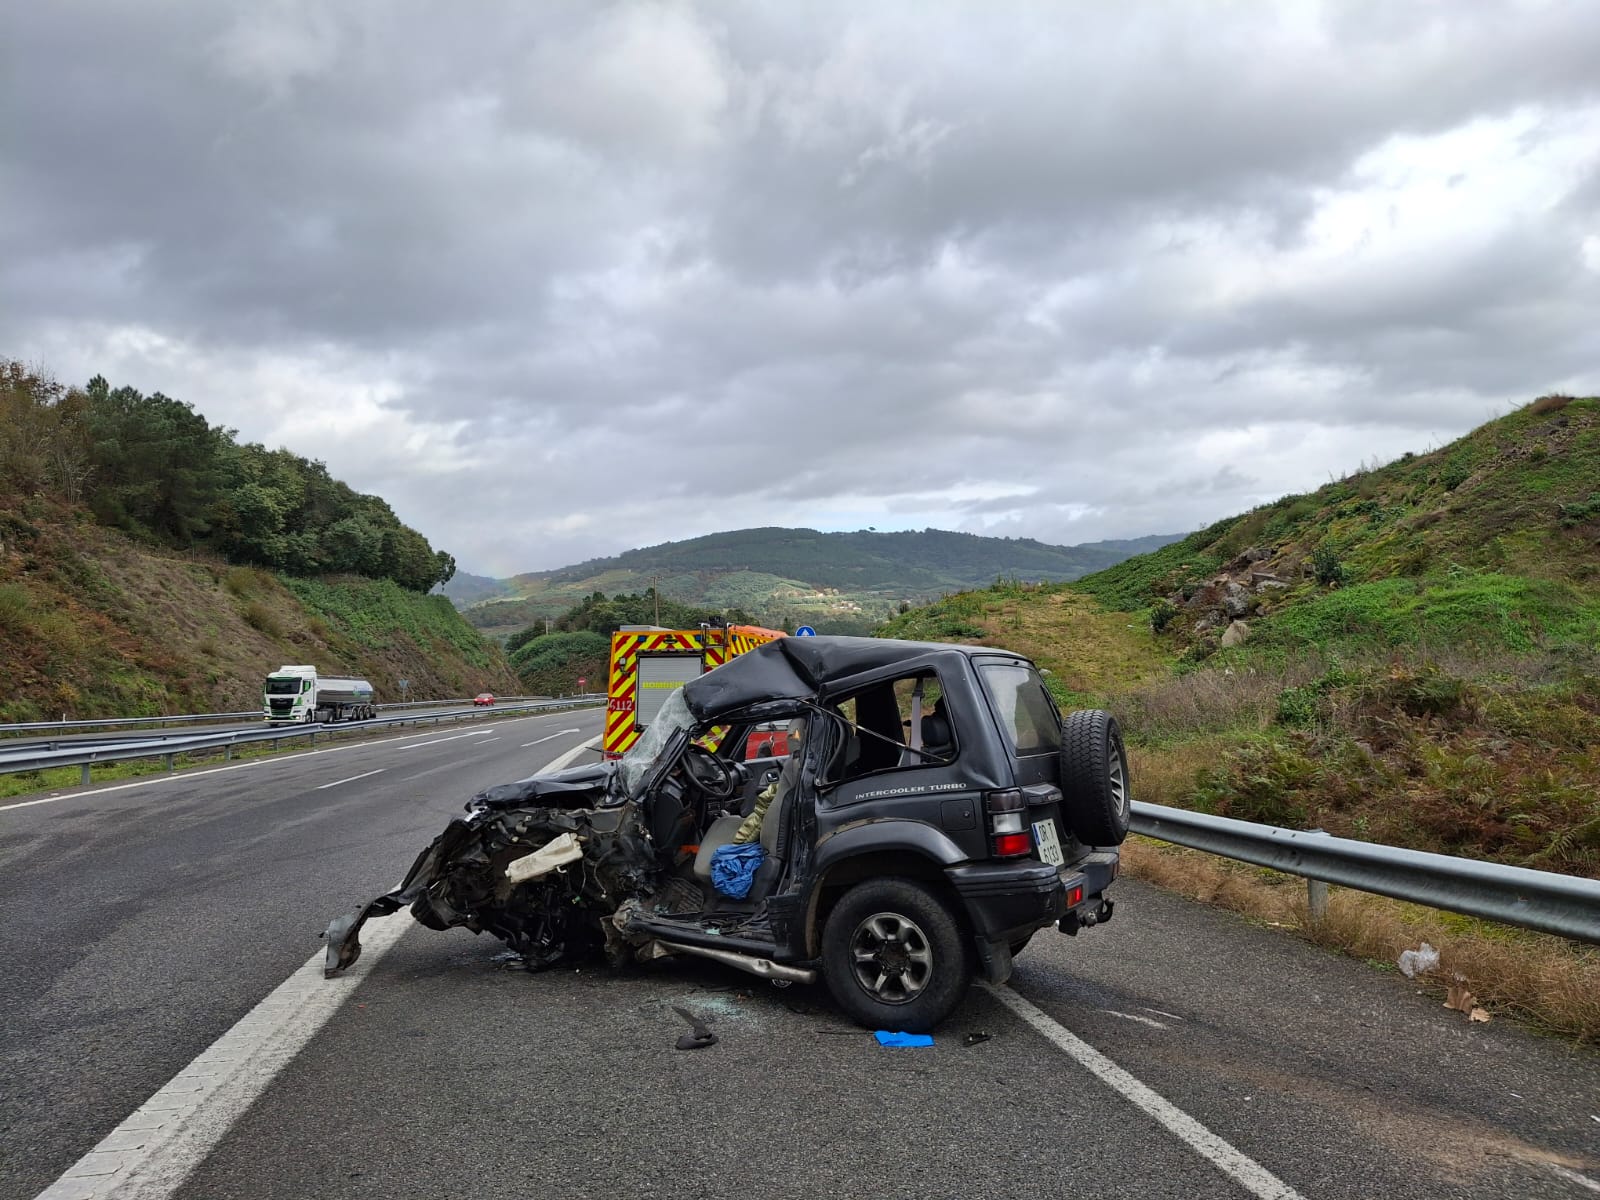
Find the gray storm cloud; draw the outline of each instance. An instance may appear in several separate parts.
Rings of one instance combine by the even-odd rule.
[[[353,485],[378,492],[468,569],[508,574],[715,529],[757,524],[944,526],[1070,542],[1190,528],[1369,461],[1451,438],[1508,406],[1549,390],[1600,391],[1600,7],[1576,3],[1078,6],[278,3],[134,5],[87,1],[19,10],[1,52],[13,126],[0,149],[0,348],[78,382],[93,373],[178,396],[245,436],[320,457]]]

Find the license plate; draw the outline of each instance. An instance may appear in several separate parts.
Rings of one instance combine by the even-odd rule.
[[[1064,855],[1057,834],[1053,818],[1033,823],[1034,837],[1041,861],[1057,867],[1064,865]]]

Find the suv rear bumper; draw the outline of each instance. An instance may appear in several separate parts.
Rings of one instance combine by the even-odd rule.
[[[1103,892],[1116,876],[1119,853],[1113,850],[1097,850],[1059,868],[1032,860],[1015,863],[969,863],[946,868],[945,875],[961,899],[973,932],[983,973],[990,982],[1000,983],[1010,976],[1011,946],[1037,930],[1056,923],[1083,909],[1098,909],[1103,901]],[[1080,900],[1069,913],[1068,895],[1081,887]]]
[[[1018,864],[967,864],[946,868],[946,876],[962,900],[976,937],[980,940],[998,940],[1024,936],[1033,930],[1055,922],[1064,914],[1067,889],[1059,869],[1033,860]]]

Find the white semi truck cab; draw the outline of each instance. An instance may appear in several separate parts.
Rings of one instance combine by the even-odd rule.
[[[376,716],[373,688],[367,680],[354,678],[321,676],[314,665],[284,665],[266,678],[263,697],[264,715],[270,723],[309,723],[368,719]]]

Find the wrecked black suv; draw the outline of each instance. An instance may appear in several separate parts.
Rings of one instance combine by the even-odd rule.
[[[1131,805],[1126,758],[1116,721],[1100,710],[1060,715],[1033,664],[1017,655],[989,648],[844,637],[788,637],[747,652],[675,691],[641,739],[620,761],[572,768],[485,791],[420,855],[398,889],[333,922],[326,934],[328,975],[355,962],[363,920],[408,905],[418,922],[438,930],[460,925],[501,938],[534,970],[604,952],[615,964],[683,954],[708,957],[776,981],[812,982],[820,975],[849,1016],[869,1027],[921,1032],[935,1026],[955,1008],[975,975],[1003,983],[1030,935],[1051,924],[1070,934],[1106,921]],[[745,758],[745,747],[768,747],[774,722],[790,725],[788,756]]]

